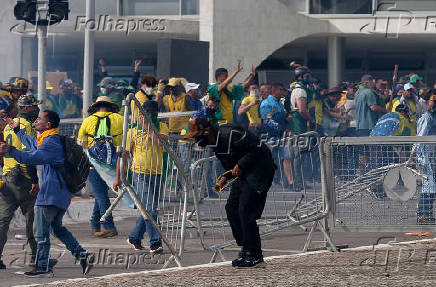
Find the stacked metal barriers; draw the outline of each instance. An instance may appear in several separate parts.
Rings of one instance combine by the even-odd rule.
[[[287,228],[311,223],[312,226],[304,247],[302,251],[307,251],[315,229],[319,228],[324,236],[325,242],[336,252],[336,248],[331,240],[324,221],[329,213],[330,209],[330,203],[326,177],[327,155],[325,151],[325,139],[320,138],[317,133],[313,132],[302,135],[287,137],[277,140],[270,140],[262,139],[271,149],[277,168],[274,182],[269,192],[262,217],[258,221],[261,236],[266,236]],[[216,178],[224,171],[215,157],[207,157],[199,160],[191,165],[191,179],[194,186],[194,193],[199,200],[194,202],[195,210],[190,212],[188,216],[188,226],[195,227],[198,231],[201,243],[204,248],[213,252],[211,262],[215,261],[218,255],[224,261],[223,249],[236,243],[233,239],[226,215],[225,205],[229,192],[216,194],[212,191]],[[287,174],[289,171],[293,182],[289,182]],[[286,170],[285,161],[289,163],[290,169]],[[211,151],[204,151],[204,155],[211,155]]]
[[[332,228],[338,231],[388,232],[411,232],[436,231],[436,226],[433,217],[434,208],[433,203],[436,196],[435,172],[436,168],[436,136],[416,137],[376,137],[354,138],[326,138],[326,145],[329,161],[327,183],[333,193],[331,206],[333,211],[329,221]]]

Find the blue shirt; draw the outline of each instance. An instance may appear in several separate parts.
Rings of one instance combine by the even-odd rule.
[[[9,154],[19,162],[28,165],[42,165],[41,181],[40,192],[38,193],[35,205],[40,206],[48,206],[53,205],[64,210],[67,210],[71,200],[71,194],[67,188],[66,184],[63,179],[61,173],[54,168],[54,166],[64,165],[65,157],[64,148],[60,136],[56,135],[52,135],[45,138],[43,142],[39,148],[37,148],[37,142],[35,138],[26,134],[24,128],[17,133],[17,135],[20,140],[27,148],[30,152],[22,152],[12,147]]]
[[[355,113],[355,117],[357,125],[357,130],[368,130],[372,129],[375,125],[377,121],[378,117],[378,113],[369,109],[373,105],[377,105],[377,95],[368,88],[360,87],[355,96],[355,102],[356,108]]]
[[[281,104],[280,101],[271,95],[269,95],[267,99],[263,100],[260,106],[260,114],[262,121],[262,133],[268,133],[268,137],[280,137],[286,129],[286,114],[284,108]]]

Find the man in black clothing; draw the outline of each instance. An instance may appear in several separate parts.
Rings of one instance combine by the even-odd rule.
[[[198,145],[212,148],[225,170],[232,170],[232,174],[221,178],[214,188],[219,191],[228,180],[237,177],[232,186],[230,194],[225,208],[232,232],[237,244],[242,247],[237,259],[232,261],[232,266],[239,267],[251,267],[263,262],[259,229],[255,221],[261,217],[265,204],[268,190],[271,186],[274,177],[275,167],[271,152],[265,144],[260,142],[259,138],[242,127],[231,124],[225,124],[218,126],[213,125],[204,118],[190,118],[189,123],[189,133],[185,138],[194,138]]]

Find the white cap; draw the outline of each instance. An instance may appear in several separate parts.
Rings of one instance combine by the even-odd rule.
[[[187,83],[185,86],[185,90],[187,94],[190,90],[198,89],[200,85],[201,84],[191,83]]]
[[[412,89],[414,89],[414,86],[410,83],[406,83],[403,88],[405,91]]]

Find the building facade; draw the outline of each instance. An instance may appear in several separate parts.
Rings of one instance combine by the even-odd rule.
[[[142,71],[164,77],[173,70],[167,68],[164,76],[159,74],[161,70],[159,61],[172,56],[177,63],[178,44],[171,49],[163,49],[160,45],[161,40],[175,39],[205,42],[209,43],[208,80],[212,82],[214,70],[221,66],[233,71],[238,58],[243,61],[245,72],[234,81],[242,81],[252,64],[257,67],[259,81],[290,81],[289,61],[293,60],[308,65],[317,77],[331,87],[342,80],[358,80],[363,73],[370,73],[377,77],[391,78],[394,64],[399,64],[401,74],[406,74],[413,71],[424,76],[427,82],[436,83],[436,73],[432,68],[436,61],[436,54],[434,50],[436,27],[436,1],[426,0],[235,0],[96,0],[96,18],[94,23],[85,23],[85,0],[70,1],[70,20],[49,28],[47,71],[64,71],[77,82],[82,82],[84,29],[87,24],[95,30],[95,59],[105,58],[108,71],[116,76],[129,76],[135,58],[143,59]],[[3,40],[0,44],[0,58],[8,69],[0,70],[0,79],[4,81],[10,76],[19,75],[26,76],[29,71],[35,71],[37,66],[37,43],[33,26],[24,26],[14,19],[12,11],[15,1],[8,1],[9,7],[2,8],[0,34]],[[206,61],[197,53],[185,54],[178,58],[185,67]],[[169,51],[175,55],[161,54]]]

